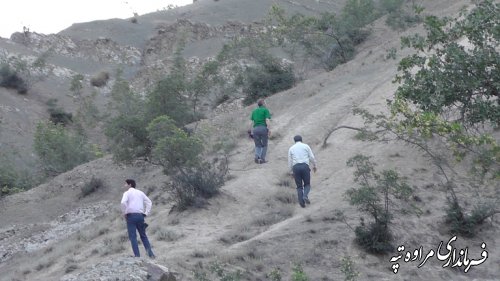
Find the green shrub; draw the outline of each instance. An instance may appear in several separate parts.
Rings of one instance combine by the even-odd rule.
[[[248,67],[245,72],[246,85],[245,88],[246,96],[243,102],[248,105],[256,101],[260,98],[266,97],[281,91],[287,90],[294,86],[295,80],[294,74],[292,68],[288,66],[282,66],[276,58],[268,58],[261,66],[255,67]]]
[[[495,205],[482,204],[475,207],[470,214],[466,214],[458,203],[457,200],[449,199],[447,204],[446,213],[446,223],[450,225],[450,230],[451,234],[456,235],[458,234],[467,237],[473,237],[477,234],[478,226],[480,225],[489,217],[497,213],[495,209]]]
[[[156,86],[152,91],[148,93],[147,100],[147,110],[150,120],[163,115],[167,115],[179,126],[187,124],[194,120],[194,117],[189,112],[186,99],[183,95],[187,93],[188,86],[184,76],[176,73],[172,73],[165,78],[158,82]]]
[[[352,188],[347,190],[345,194],[351,205],[357,206],[359,210],[370,215],[374,221],[366,225],[363,218],[361,224],[355,229],[356,241],[359,245],[369,252],[376,253],[385,253],[393,250],[391,243],[392,237],[389,228],[389,224],[392,218],[391,210],[389,208],[392,200],[397,199],[407,200],[411,194],[412,191],[409,185],[393,170],[384,170],[380,174],[375,172],[375,164],[371,162],[369,157],[358,154],[347,161],[348,167],[355,167],[354,176],[354,181],[360,185],[358,188]]]
[[[345,256],[347,257],[343,257],[341,261],[341,271],[345,276],[345,281],[355,281],[359,275],[359,273],[354,267],[354,263],[349,256]]]
[[[97,87],[101,87],[105,86],[110,78],[110,76],[109,72],[105,71],[102,71],[90,79],[90,81],[91,85]]]
[[[26,83],[23,78],[20,77],[17,71],[13,70],[7,63],[5,63],[0,66],[0,86],[2,87],[14,89],[18,91],[18,93],[22,94],[26,94],[28,89],[28,87]]]
[[[242,276],[240,269],[232,272],[227,270],[228,264],[223,264],[217,261],[210,263],[208,268],[209,272],[202,270],[198,270],[194,272],[194,279],[197,281],[213,281],[217,280],[222,281],[237,281],[241,280]]]
[[[167,116],[161,116],[154,119],[147,127],[148,136],[153,145],[152,157],[154,161],[163,166],[166,170],[175,172],[185,168],[192,167],[199,163],[199,157],[203,149],[201,141],[197,138],[190,135],[176,126],[174,121]]]
[[[70,88],[70,92],[71,90],[76,96],[80,95],[83,88],[83,86],[82,82],[84,78],[85,77],[81,74],[77,74],[73,76],[72,76]]]
[[[291,280],[294,281],[308,281],[309,279],[300,264],[295,264],[292,269],[292,273]]]
[[[111,145],[110,147],[113,154],[114,159],[118,161],[130,161],[139,157],[148,157],[151,150],[151,141],[148,139],[145,120],[143,116],[125,115],[120,115],[113,118],[106,123],[105,133],[110,141]]]
[[[175,208],[180,211],[185,210],[190,207],[200,207],[205,204],[206,200],[216,195],[225,182],[225,177],[228,170],[227,163],[223,162],[218,164],[214,163],[210,164],[206,163],[183,169],[176,173],[172,177],[172,184],[169,190],[171,196],[175,203]]]
[[[31,187],[28,180],[24,178],[10,165],[2,164],[0,167],[0,197],[20,192],[27,189]]]
[[[128,82],[122,78],[121,72],[119,70],[116,75],[116,81],[113,86],[111,92],[111,101],[108,105],[108,110],[112,115],[106,119],[105,128],[105,133],[110,144],[110,149],[116,161],[130,161],[139,157],[149,157],[151,150],[151,143],[148,137],[147,129],[148,121],[145,110],[145,103],[140,95],[131,90]]]
[[[41,122],[37,125],[34,137],[34,149],[41,162],[42,168],[45,173],[52,176],[68,171],[76,166],[96,158],[86,140],[83,136],[73,133],[66,129],[61,124],[45,123]]]
[[[281,272],[279,268],[274,268],[268,275],[271,281],[281,281],[282,279],[282,277]]]
[[[364,249],[371,253],[387,253],[393,251],[394,247],[391,242],[393,238],[389,230],[388,223],[391,221],[387,219],[380,219],[367,225],[366,226],[362,219],[360,225],[355,228],[356,242],[359,245]]]

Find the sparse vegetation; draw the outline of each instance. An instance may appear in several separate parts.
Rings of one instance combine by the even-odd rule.
[[[228,270],[229,265],[225,264],[216,261],[209,264],[208,271],[204,270],[196,270],[194,273],[194,277],[196,281],[217,281],[215,280],[224,281],[237,281],[241,280],[242,274],[240,270],[232,271]]]
[[[81,197],[85,197],[104,187],[104,181],[100,178],[96,177],[92,177],[90,181],[87,182],[82,186],[81,191]]]
[[[357,206],[359,210],[368,214],[373,218],[373,222],[366,224],[363,218],[361,224],[355,228],[356,242],[362,247],[369,252],[376,253],[384,253],[394,250],[391,243],[392,237],[389,228],[389,224],[392,219],[392,213],[388,206],[393,206],[393,199],[398,199],[407,200],[411,194],[412,191],[409,185],[393,170],[384,170],[379,174],[374,171],[375,164],[369,160],[371,158],[361,155],[356,155],[348,160],[347,165],[356,168],[354,175],[354,181],[361,186],[358,188],[350,188],[345,194],[351,205]]]
[[[379,2],[383,13],[387,14],[386,20],[386,24],[392,28],[395,29],[403,30],[422,22],[422,18],[421,14],[423,11],[423,7],[417,4],[416,1],[392,0],[383,0]]]
[[[282,279],[282,277],[281,272],[279,268],[274,268],[268,275],[271,281],[281,281]]]
[[[471,236],[475,233],[476,226],[500,211],[497,207],[500,200],[498,193],[493,186],[497,186],[500,170],[500,147],[496,138],[492,135],[500,120],[498,98],[499,72],[498,33],[496,27],[499,20],[500,10],[498,4],[485,0],[478,3],[476,7],[467,14],[463,13],[457,18],[440,18],[433,16],[426,17],[424,23],[427,34],[402,37],[403,46],[413,48],[417,53],[404,58],[399,63],[400,74],[396,78],[396,82],[400,84],[396,92],[395,99],[389,102],[390,116],[371,114],[364,110],[357,109],[356,113],[363,117],[367,125],[376,127],[368,134],[372,140],[388,141],[394,139],[401,140],[419,149],[428,156],[445,179],[443,186],[448,198],[444,203],[448,206],[446,220],[450,225],[450,232]],[[458,176],[454,168],[461,168],[460,164],[470,168],[470,174]],[[471,210],[467,210],[465,201],[467,197],[473,201]],[[468,47],[457,43],[458,38],[468,41]],[[459,195],[455,181],[460,182],[463,187]]]
[[[279,63],[277,59],[269,57],[260,62],[260,66],[256,67],[248,67],[245,71],[245,88],[246,96],[244,100],[244,104],[248,105],[256,101],[260,98],[264,98],[281,91],[286,90],[294,86],[295,79],[292,68],[289,66],[284,66]]]
[[[354,267],[354,261],[348,256],[346,256],[341,259],[341,271],[344,275],[345,277],[344,281],[355,281],[359,275],[359,273]]]
[[[304,272],[303,268],[301,264],[295,263],[292,268],[292,273],[291,280],[294,281],[309,281],[309,279],[305,272]]]
[[[47,175],[54,176],[71,169],[78,165],[89,161],[95,158],[95,154],[92,151],[91,147],[84,137],[75,133],[73,133],[66,129],[61,125],[57,124],[40,122],[37,126],[34,137],[34,149],[41,162],[43,172]]]
[[[27,190],[35,185],[38,181],[36,178],[35,174],[14,166],[11,157],[2,153],[0,156],[0,198],[4,196]]]
[[[81,74],[77,74],[73,76],[72,76],[70,88],[70,91],[73,92],[74,96],[80,96],[83,88],[82,80],[83,82],[84,76]]]

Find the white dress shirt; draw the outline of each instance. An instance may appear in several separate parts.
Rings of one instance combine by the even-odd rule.
[[[290,170],[292,171],[292,169],[295,164],[304,163],[308,165],[313,164],[313,167],[316,167],[316,161],[313,153],[311,149],[308,145],[303,143],[299,141],[294,144],[294,145],[290,147],[288,154],[288,165]]]
[[[151,200],[141,191],[134,188],[129,188],[123,195],[121,202],[121,209],[123,214],[136,213],[141,213],[146,215],[150,215],[149,214],[151,210],[152,204]]]

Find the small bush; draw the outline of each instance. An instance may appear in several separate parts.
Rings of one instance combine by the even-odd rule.
[[[258,67],[250,67],[246,69],[245,76],[246,85],[245,88],[246,96],[243,102],[246,106],[254,102],[260,98],[263,98],[284,90],[294,87],[295,79],[293,71],[291,67],[281,65],[277,59],[272,58],[268,58]]]
[[[347,166],[356,168],[354,181],[358,183],[360,187],[348,189],[345,194],[351,205],[357,206],[359,210],[370,215],[374,219],[370,224],[366,225],[361,217],[361,224],[355,228],[356,240],[357,244],[369,252],[374,253],[384,253],[394,250],[391,244],[392,238],[389,228],[392,216],[392,209],[395,208],[395,204],[390,204],[396,199],[407,201],[412,192],[411,187],[393,170],[384,170],[380,174],[375,172],[375,163],[371,162],[370,157],[358,154],[347,161]]]
[[[295,264],[292,269],[292,281],[308,281],[309,279],[300,264]]]
[[[450,230],[451,234],[458,234],[462,235],[466,237],[473,237],[477,234],[478,225],[482,224],[484,220],[496,213],[494,205],[485,204],[477,206],[472,210],[470,214],[465,214],[463,210],[456,200],[450,199],[447,204],[448,206],[446,210],[446,221],[450,226]]]
[[[219,188],[223,186],[228,169],[227,164],[223,161],[217,165],[211,165],[207,163],[200,164],[193,167],[185,168],[172,177],[172,184],[169,191],[176,205],[175,207],[180,211],[184,210],[191,206],[203,206],[206,200],[219,193]]]
[[[364,221],[361,219],[361,224],[355,228],[356,243],[369,252],[377,254],[390,252],[394,250],[394,248],[391,243],[392,239],[392,236],[386,223],[382,220],[365,225]]]
[[[25,81],[18,75],[17,71],[13,70],[8,64],[2,64],[0,67],[0,86],[3,87],[7,88],[16,89],[17,90],[19,94],[25,94],[27,93],[28,87]]]
[[[110,74],[108,72],[104,71],[102,71],[95,76],[91,78],[90,82],[92,86],[98,87],[102,87],[105,86],[110,78]]]
[[[160,229],[156,232],[156,236],[158,240],[163,241],[170,242],[175,241],[183,237],[183,235],[181,234],[179,234],[173,231],[161,229]]]
[[[274,268],[268,275],[271,281],[281,281],[282,279],[282,277],[281,272],[279,268]]]
[[[342,258],[341,263],[341,271],[345,276],[345,281],[355,281],[359,275],[359,272],[355,270],[354,265],[354,263],[349,256]]]
[[[241,280],[242,275],[240,270],[232,271],[228,271],[227,267],[230,265],[224,264],[216,261],[212,263],[208,267],[209,272],[199,270],[194,272],[194,280],[199,281],[208,281],[213,280],[213,281],[217,280],[222,281],[237,281]]]
[[[33,173],[26,170],[19,170],[13,166],[11,158],[1,154],[0,159],[0,197],[10,195],[16,193],[21,192],[30,188],[38,182],[35,178]]]
[[[81,189],[81,197],[85,197],[93,193],[99,189],[101,189],[104,187],[104,183],[102,179],[100,178],[92,177],[92,179],[83,185]]]
[[[53,124],[49,122],[45,123],[40,123],[37,125],[34,137],[34,149],[42,164],[42,168],[46,175],[57,175],[67,171],[83,163],[90,161],[96,157],[94,153],[92,152],[91,147],[83,136],[70,132],[61,125]]]
[[[61,124],[65,126],[68,125],[73,122],[73,117],[72,113],[69,113],[65,112],[63,108],[57,106],[57,99],[50,99],[47,103],[48,107],[48,111],[50,115],[50,121],[55,124]]]

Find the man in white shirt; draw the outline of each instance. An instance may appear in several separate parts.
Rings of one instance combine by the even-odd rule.
[[[137,234],[136,229],[138,232],[142,242],[149,257],[156,258],[151,248],[146,232],[147,225],[144,218],[150,213],[152,205],[151,201],[142,191],[135,189],[136,185],[135,181],[131,179],[126,179],[124,187],[128,190],[122,195],[121,206],[122,213],[126,219],[127,225],[128,235],[131,242],[133,252],[135,257],[140,257],[139,247],[137,241]]]
[[[295,144],[290,147],[288,154],[288,165],[291,172],[295,180],[297,187],[297,191],[299,203],[302,208],[305,208],[305,203],[310,204],[310,200],[307,198],[311,188],[310,183],[310,165],[312,165],[314,173],[317,170],[316,161],[313,153],[310,147],[306,144],[302,143],[302,137],[298,135],[294,137]]]

